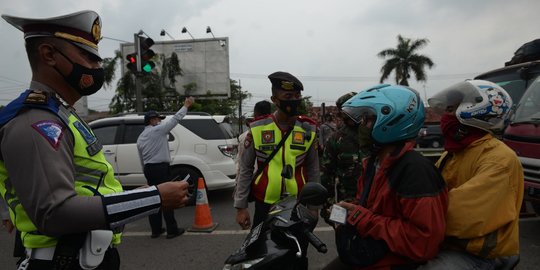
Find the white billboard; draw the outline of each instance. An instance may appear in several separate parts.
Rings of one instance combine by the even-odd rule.
[[[200,98],[206,97],[224,99],[230,97],[229,45],[228,38],[224,38],[198,39],[186,40],[156,41],[151,48],[156,54],[155,60],[156,64],[155,70],[161,71],[161,63],[157,60],[161,54],[169,58],[173,52],[177,54],[183,75],[175,77],[176,81],[175,86],[177,92],[181,95],[186,95],[184,85],[196,82],[197,88],[191,91],[190,95]],[[123,56],[122,73],[126,72],[126,66],[127,62],[125,56],[135,51],[133,43],[120,44],[120,50]]]

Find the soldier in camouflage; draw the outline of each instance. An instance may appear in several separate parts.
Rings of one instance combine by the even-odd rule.
[[[355,198],[357,187],[357,180],[362,172],[362,165],[361,160],[366,156],[360,149],[359,141],[357,131],[357,126],[354,121],[341,111],[342,104],[355,95],[355,92],[350,92],[337,99],[336,104],[343,123],[332,135],[326,142],[320,164],[321,178],[321,183],[326,187],[329,192],[329,197],[321,212],[321,216],[329,224],[333,225],[334,223],[328,220],[330,212],[329,208],[335,203],[342,201],[351,201]]]

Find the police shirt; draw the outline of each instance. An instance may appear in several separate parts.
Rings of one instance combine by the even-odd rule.
[[[69,129],[56,115],[49,111],[38,109],[22,109],[19,114],[0,129],[0,158],[9,172],[9,176],[23,207],[32,221],[41,233],[53,236],[105,228],[107,227],[102,201],[99,196],[77,196],[74,187],[75,172],[74,153],[74,138]],[[55,135],[46,134],[38,127],[41,125],[51,125],[62,130]],[[43,84],[33,81],[29,89],[37,89],[48,92],[54,93],[54,91]]]

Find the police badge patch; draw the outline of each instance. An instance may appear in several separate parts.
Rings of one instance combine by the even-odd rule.
[[[45,120],[41,121],[32,124],[32,126],[40,135],[46,139],[55,150],[58,150],[62,136],[63,138],[65,127],[54,121]]]
[[[273,143],[275,142],[274,131],[272,130],[263,130],[261,134],[262,139],[262,143],[265,144]]]
[[[292,143],[295,144],[304,144],[305,140],[305,132],[293,131],[292,137],[293,137]]]

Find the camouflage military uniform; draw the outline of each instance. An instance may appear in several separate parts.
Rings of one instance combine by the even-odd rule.
[[[329,197],[327,203],[321,212],[321,216],[326,220],[329,216],[328,209],[334,203],[344,200],[353,201],[356,194],[357,184],[357,180],[361,174],[362,170],[362,165],[361,160],[365,155],[360,151],[357,134],[355,130],[344,124],[326,141],[325,147],[321,161],[321,183],[329,190]]]

